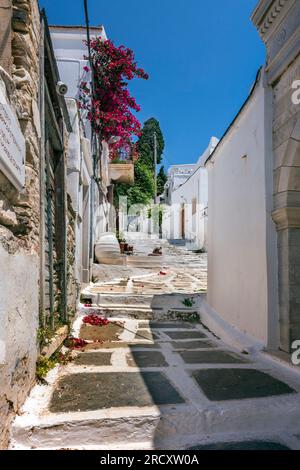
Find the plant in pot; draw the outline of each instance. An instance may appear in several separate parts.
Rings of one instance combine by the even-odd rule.
[[[125,239],[120,239],[119,242],[121,254],[124,254],[126,241]]]

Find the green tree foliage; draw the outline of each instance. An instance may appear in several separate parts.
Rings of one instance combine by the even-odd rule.
[[[118,209],[118,202],[120,196],[127,196],[127,202],[129,207],[135,204],[141,204],[145,205],[149,203],[154,193],[154,181],[153,174],[146,164],[140,159],[135,163],[135,170],[134,168],[135,178],[135,183],[131,186],[121,183],[115,185],[115,204]]]
[[[134,204],[141,204],[146,205],[150,203],[154,196],[154,133],[156,133],[157,139],[157,163],[161,163],[164,146],[164,139],[158,122],[155,118],[151,118],[144,123],[141,135],[137,143],[139,158],[135,165],[134,174],[135,180],[133,185],[131,186],[119,183],[115,185],[114,194],[114,199],[115,207],[118,208],[120,196],[127,196],[129,207]],[[158,187],[158,195],[160,190],[162,183]],[[162,173],[160,178],[163,178]]]
[[[157,194],[160,195],[164,192],[164,188],[165,184],[167,181],[167,175],[164,170],[164,166],[161,166],[157,176]]]
[[[162,159],[162,155],[164,150],[164,140],[163,135],[160,128],[159,122],[154,118],[149,118],[144,124],[141,135],[138,141],[138,152],[140,156],[143,160],[150,168],[154,169],[154,133],[156,133],[157,141],[157,164],[161,163]]]

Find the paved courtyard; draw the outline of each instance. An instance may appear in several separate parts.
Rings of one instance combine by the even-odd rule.
[[[24,414],[18,417],[14,426],[12,448],[60,448],[137,449],[238,448],[269,449],[300,448],[296,430],[299,426],[300,410],[300,381],[267,363],[232,349],[199,325],[182,322],[151,321],[127,319],[112,319],[109,325],[101,327],[83,326],[80,317],[75,324],[79,338],[85,339],[88,343],[82,350],[77,352],[74,362],[56,368],[47,375],[48,385],[36,385],[24,408]],[[94,332],[98,327],[98,337]]]
[[[278,366],[266,358],[243,353],[224,343],[194,318],[199,294],[189,290],[205,277],[206,263],[202,254],[189,253],[183,248],[164,245],[163,264],[159,271],[148,272],[163,289],[160,295],[152,285],[143,292],[116,292],[107,290],[114,280],[99,281],[84,291],[94,304],[82,306],[73,326],[72,336],[86,341],[85,346],[76,351],[74,360],[66,365],[61,365],[52,370],[46,378],[47,384],[36,385],[14,425],[11,448],[144,449],[300,449],[300,374],[291,373],[288,368]],[[84,323],[83,318],[92,312],[109,317],[110,323],[104,326],[95,326]],[[187,281],[184,290],[170,292],[168,276],[181,275]],[[130,278],[120,276],[117,282],[125,285],[134,280],[135,271],[131,270]],[[186,299],[192,299],[192,305],[184,305]],[[170,274],[159,274],[165,270]],[[108,272],[108,266],[102,270]]]
[[[98,265],[94,265],[94,273],[95,283],[91,290],[93,293],[138,294],[150,294],[172,293],[176,292],[181,293],[205,293],[207,289],[207,253],[195,253],[181,246],[170,245],[166,240],[149,239],[141,239],[135,238],[135,234],[128,233],[126,236],[128,243],[134,245],[134,257],[128,256],[126,266]],[[149,256],[155,247],[162,247],[162,256]]]

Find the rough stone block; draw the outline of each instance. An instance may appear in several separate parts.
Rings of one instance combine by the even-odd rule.
[[[157,351],[133,351],[132,353],[127,355],[127,362],[129,366],[145,368],[146,367],[162,367],[169,366],[161,352]]]
[[[208,351],[188,351],[184,351],[179,353],[185,363],[190,364],[212,363],[217,364],[243,363],[250,362],[242,357],[234,353],[216,350]]]
[[[97,410],[98,409],[119,407],[128,407],[133,406],[138,407],[169,404],[177,404],[184,403],[183,399],[163,374],[159,372],[145,372],[141,373],[88,373],[74,374],[65,377],[60,380],[53,394],[50,406],[50,411],[55,413],[62,412]]]
[[[225,451],[232,450],[252,450],[261,451],[266,450],[264,451],[277,450],[289,450],[289,448],[281,443],[270,441],[240,441],[236,442],[221,442],[208,444],[204,444],[192,447],[188,450],[197,450],[201,451],[214,450],[221,450]]]
[[[103,366],[107,366],[111,365],[111,359],[112,353],[106,352],[91,352],[89,353],[87,352],[79,354],[74,361],[74,364],[79,365]]]
[[[208,369],[204,370],[194,371],[192,375],[209,400],[215,401],[234,400],[240,400],[245,399],[266,397],[294,393],[296,392],[286,384],[261,371],[249,369]]]
[[[182,340],[187,339],[185,340],[192,339],[196,339],[207,338],[207,336],[203,333],[199,331],[167,331],[169,332],[165,332],[171,339],[178,340]]]

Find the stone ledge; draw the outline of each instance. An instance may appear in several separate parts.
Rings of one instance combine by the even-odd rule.
[[[133,184],[134,182],[134,164],[132,163],[109,163],[108,167],[109,173],[109,179],[114,182],[129,184]]]
[[[276,225],[277,231],[289,228],[299,228],[300,230],[300,207],[285,207],[276,210],[272,213],[272,217]]]
[[[41,355],[47,358],[51,357],[58,348],[62,345],[63,341],[67,338],[68,334],[68,326],[66,325],[57,330],[55,333],[54,337],[51,339],[49,344],[43,347],[42,352],[41,350]]]

